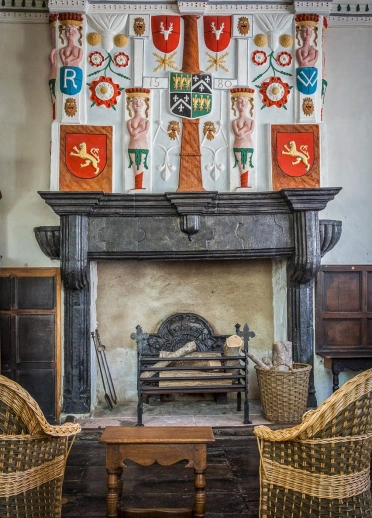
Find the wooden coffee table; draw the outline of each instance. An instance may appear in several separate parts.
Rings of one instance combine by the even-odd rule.
[[[189,461],[186,467],[194,467],[195,506],[193,512],[194,518],[204,518],[206,511],[206,479],[205,475],[207,464],[206,456],[207,450],[207,443],[215,441],[212,428],[208,427],[131,427],[107,426],[99,441],[106,444],[106,457],[107,483],[108,491],[106,499],[107,505],[107,517],[116,518],[118,514],[117,508],[118,500],[122,495],[122,483],[121,476],[125,467],[125,460],[130,460],[144,466],[148,466],[157,461],[160,465],[168,466],[185,459]],[[166,512],[165,516],[173,516],[165,509],[153,509],[153,515],[147,514],[149,516],[161,516],[162,511]],[[137,511],[133,510],[133,516],[139,516]],[[129,509],[126,516],[130,516]],[[183,508],[182,512],[188,511]]]

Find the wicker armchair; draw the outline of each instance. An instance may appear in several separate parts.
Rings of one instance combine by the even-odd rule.
[[[57,518],[61,517],[62,487],[66,461],[73,440],[76,434],[82,428],[76,423],[69,423],[59,426],[52,426],[48,424],[38,405],[25,390],[16,383],[0,375],[0,517],[5,518]]]
[[[346,383],[315,410],[311,410],[304,415],[302,423],[292,428],[274,431],[265,426],[255,427],[254,432],[257,436],[261,459],[260,468],[260,518],[347,517],[372,517],[372,501],[370,487],[370,465],[372,426],[372,368],[358,375]]]

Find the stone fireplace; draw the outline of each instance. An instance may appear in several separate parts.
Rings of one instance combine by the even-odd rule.
[[[128,261],[126,268],[128,275],[136,275],[136,263],[144,276],[146,270],[138,261],[161,261],[159,268],[165,271],[169,261],[191,261],[186,268],[206,267],[204,261],[221,260],[244,264],[249,259],[287,259],[287,293],[288,339],[292,341],[295,361],[313,364],[313,279],[320,266],[321,255],[335,246],[341,234],[341,223],[336,221],[319,221],[318,213],[338,194],[340,188],[321,188],[317,189],[285,189],[276,192],[230,193],[205,192],[153,194],[106,194],[98,192],[39,192],[41,196],[61,218],[61,228],[38,227],[36,236],[44,252],[51,256],[60,248],[61,269],[64,288],[64,357],[63,406],[64,413],[85,414],[90,412],[93,398],[91,368],[91,294],[90,263],[104,261],[101,274],[104,275],[106,261]],[[309,405],[316,405],[314,383],[312,379],[309,394]],[[269,332],[263,339],[270,348],[273,335]],[[243,306],[250,294],[238,293]],[[253,268],[266,268],[260,262],[252,261]],[[122,297],[130,300],[131,293],[125,291],[125,282]],[[249,320],[248,301],[244,312]],[[232,330],[224,328],[216,331],[226,333]],[[170,263],[168,274],[176,267]],[[141,281],[133,282],[141,290]],[[183,307],[174,307],[174,312],[181,311]],[[134,325],[147,322],[133,321]],[[129,341],[129,337],[123,336],[123,341]],[[116,268],[120,268],[120,263],[114,263]]]

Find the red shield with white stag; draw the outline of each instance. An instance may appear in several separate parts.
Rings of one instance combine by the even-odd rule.
[[[231,37],[231,16],[203,16],[204,30],[204,35],[205,43],[208,49],[214,52],[220,52],[226,49],[230,43]]]
[[[105,168],[107,161],[107,136],[103,134],[66,133],[65,140],[65,160],[66,166],[70,173],[79,178],[88,179],[96,178]]]
[[[160,15],[151,17],[151,25],[153,41],[154,46],[160,51],[166,53],[173,52],[178,47],[180,39],[180,16],[172,16]]]
[[[310,132],[288,133],[282,133],[278,132],[276,138],[277,161],[282,172],[291,177],[299,177],[308,174],[313,166],[314,162],[314,134]]]

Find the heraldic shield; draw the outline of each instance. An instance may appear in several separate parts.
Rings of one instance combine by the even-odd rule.
[[[166,54],[175,51],[179,44],[180,38],[180,16],[172,16],[160,15],[158,16],[151,16],[151,23],[153,43],[156,49]]]
[[[277,158],[279,166],[283,173],[289,176],[296,177],[306,175],[311,169],[314,162],[314,133],[299,133],[277,133]]]
[[[189,74],[178,72],[172,72],[170,75],[170,110],[174,115],[185,118],[194,119],[202,117],[211,113],[212,107],[212,76],[209,74]]]
[[[95,178],[102,173],[106,166],[107,160],[107,136],[102,134],[65,133],[65,163],[67,168],[70,173],[79,178],[86,179],[90,179]]]
[[[290,124],[288,125],[271,125],[272,176],[272,186],[273,190],[279,190],[285,188],[320,188],[320,148],[319,125],[315,124]]]

